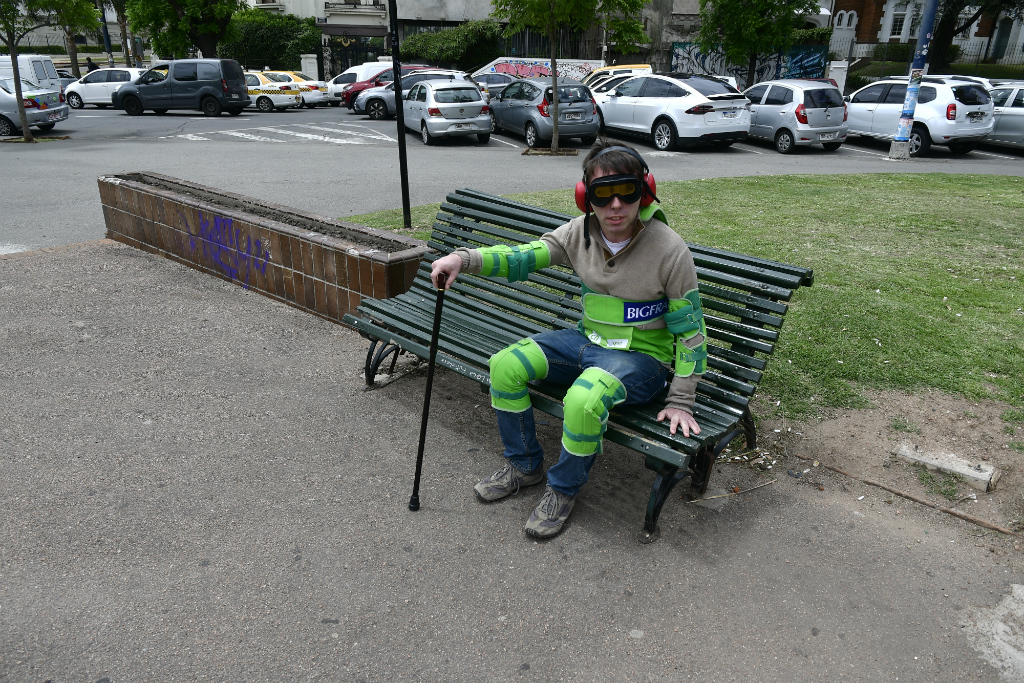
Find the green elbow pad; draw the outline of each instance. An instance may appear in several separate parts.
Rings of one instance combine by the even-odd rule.
[[[693,349],[688,348],[679,337],[676,341],[676,350],[674,366],[675,375],[681,377],[687,377],[693,374],[701,374],[705,373],[708,354],[707,349],[706,342],[702,342],[697,348]]]
[[[517,245],[497,245],[480,249],[483,263],[481,272],[484,276],[505,278],[510,282],[526,281],[530,273],[542,268],[548,267],[550,263],[550,253],[546,245],[541,241],[534,241],[527,244]]]
[[[686,377],[692,374],[703,374],[707,366],[707,333],[698,290],[694,289],[686,293],[683,299],[670,299],[669,304],[670,312],[665,316],[667,327],[675,337],[676,352],[675,356],[674,371],[677,376]],[[705,339],[695,348],[688,348],[684,340],[691,339],[699,333]]]

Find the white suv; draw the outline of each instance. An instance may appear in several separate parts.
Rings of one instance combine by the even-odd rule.
[[[925,77],[922,82],[910,137],[910,156],[925,156],[933,144],[947,146],[952,154],[965,154],[973,150],[977,143],[993,131],[993,107],[991,95],[982,85],[953,78]],[[893,140],[897,130],[906,93],[907,82],[904,78],[882,80],[862,88],[846,98],[849,104],[848,119],[849,134]]]

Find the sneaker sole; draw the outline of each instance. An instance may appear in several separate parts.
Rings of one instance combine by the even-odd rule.
[[[532,538],[539,540],[547,540],[555,538],[565,531],[569,524],[568,520],[561,525],[561,527],[553,534],[544,535],[537,531],[531,528],[524,528],[525,533]]]

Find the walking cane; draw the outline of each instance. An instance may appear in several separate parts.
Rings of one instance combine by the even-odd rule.
[[[437,349],[441,316],[444,301],[445,287],[447,275],[440,272],[436,300],[436,304],[431,337],[426,385],[423,407],[413,491],[408,506],[410,511],[416,511],[420,508],[419,499],[419,490],[430,402]]]

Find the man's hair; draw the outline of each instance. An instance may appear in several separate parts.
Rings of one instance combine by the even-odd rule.
[[[608,152],[596,158],[602,151],[610,147],[624,147],[636,151],[632,147],[616,141],[610,141],[604,138],[600,138],[593,146],[583,162],[584,180],[588,185],[598,167],[616,174],[633,175],[641,179],[643,178],[643,165],[633,156],[625,152],[616,150]]]

